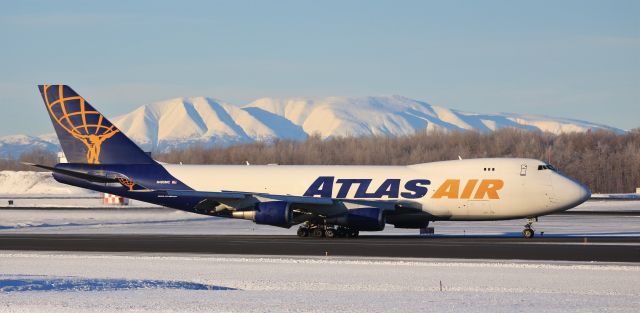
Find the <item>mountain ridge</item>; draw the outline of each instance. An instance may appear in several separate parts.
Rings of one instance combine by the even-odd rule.
[[[298,98],[261,98],[244,105],[234,105],[211,97],[186,97],[170,99],[141,106],[126,114],[110,119],[113,123],[146,151],[160,152],[195,144],[207,146],[221,146],[279,139],[303,140],[312,135],[318,135],[322,138],[349,136],[396,136],[409,135],[419,131],[471,131],[488,132],[507,127],[555,133],[582,132],[600,129],[623,133],[622,129],[575,119],[512,113],[497,113],[487,114],[468,112],[433,105],[401,96],[389,96]],[[54,151],[58,150],[54,134],[46,134],[41,136],[15,135],[0,137],[0,157],[14,157],[34,146]]]

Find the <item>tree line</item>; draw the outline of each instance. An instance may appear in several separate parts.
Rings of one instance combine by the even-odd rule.
[[[562,134],[558,135],[514,129],[502,129],[491,133],[470,132],[421,132],[411,135],[396,137],[377,136],[367,137],[345,137],[322,139],[318,136],[312,136],[303,141],[279,140],[236,145],[227,147],[206,147],[197,145],[154,155],[157,160],[170,163],[201,164],[249,164],[348,165],[403,165],[462,158],[511,157],[533,158],[549,162],[562,172],[586,184],[593,192],[606,193],[624,193],[635,192],[635,188],[640,187],[640,129],[635,129],[624,134],[602,131]],[[20,162],[25,162],[50,165],[56,164],[56,154],[45,150],[35,149],[22,154],[17,160],[0,160],[0,170],[37,170]]]
[[[213,147],[193,146],[155,155],[158,160],[171,163],[200,164],[271,164],[327,165],[331,164],[346,165],[403,165],[463,158],[510,157],[532,158],[549,162],[562,172],[586,184],[593,192],[606,193],[624,193],[635,192],[635,188],[640,187],[640,128],[623,134],[601,131],[562,134],[558,135],[514,129],[502,129],[491,133],[467,132],[422,132],[411,135],[398,137],[375,136],[371,137],[353,137],[322,139],[318,136],[312,136],[305,141],[276,140],[272,142],[260,142],[223,147]]]
[[[35,148],[22,153],[17,159],[7,158],[0,158],[0,170],[23,171],[45,171],[33,166],[22,164],[25,163],[41,164],[44,165],[51,166],[55,165],[57,161],[57,154],[42,148]]]

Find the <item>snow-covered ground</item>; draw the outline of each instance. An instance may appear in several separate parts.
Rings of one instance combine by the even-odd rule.
[[[107,312],[120,311],[165,312],[410,312],[418,311],[449,312],[636,312],[640,304],[640,266],[632,264],[577,264],[561,262],[545,263],[509,261],[502,262],[488,261],[346,258],[323,257],[318,258],[210,256],[150,254],[133,255],[76,253],[70,254],[43,252],[27,253],[6,251],[0,253],[0,312]]]

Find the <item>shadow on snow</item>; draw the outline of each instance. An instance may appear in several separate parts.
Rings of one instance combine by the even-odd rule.
[[[112,291],[123,290],[146,289],[202,290],[238,290],[234,288],[190,282],[180,281],[150,280],[107,279],[94,279],[70,277],[59,277],[22,276],[18,277],[4,278],[0,277],[0,292],[44,291]]]

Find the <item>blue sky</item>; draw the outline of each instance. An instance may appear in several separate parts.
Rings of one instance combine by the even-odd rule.
[[[535,113],[583,119],[628,129],[640,126],[640,1],[211,1],[27,1],[6,2],[0,12],[0,135],[21,133],[34,134],[53,132],[35,85],[43,82],[69,84],[108,116],[123,114],[143,104],[180,96],[209,96],[241,105],[261,97],[400,95],[447,107],[483,113],[498,112]]]

